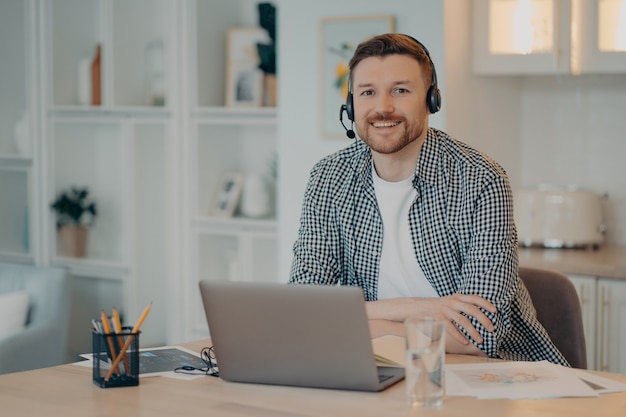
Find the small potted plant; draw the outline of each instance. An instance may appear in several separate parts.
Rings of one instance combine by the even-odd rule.
[[[51,205],[57,216],[57,221],[56,223],[65,255],[72,257],[84,257],[86,253],[87,232],[88,228],[94,224],[97,213],[96,204],[89,196],[89,192],[88,188],[72,187],[68,190],[62,191]]]

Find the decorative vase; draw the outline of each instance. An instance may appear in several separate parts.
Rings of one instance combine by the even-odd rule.
[[[101,75],[102,65],[102,47],[99,43],[96,47],[96,51],[91,66],[91,104],[95,106],[100,106],[102,103]]]
[[[86,256],[86,250],[88,230],[85,226],[71,225],[64,225],[59,229],[59,233],[63,250],[63,254],[68,257],[82,258]]]
[[[22,115],[14,127],[13,135],[14,143],[19,155],[25,156],[29,156],[31,153],[30,121],[29,115],[27,111],[23,111]]]
[[[260,218],[269,216],[271,209],[271,202],[269,186],[268,182],[260,175],[252,174],[247,176],[244,182],[240,208],[241,213],[246,217]]]

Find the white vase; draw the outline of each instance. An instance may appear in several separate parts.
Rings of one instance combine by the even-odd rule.
[[[247,176],[244,182],[242,197],[240,208],[242,214],[247,217],[260,218],[269,216],[271,212],[271,201],[270,188],[268,183],[261,175],[253,174]]]
[[[14,127],[13,135],[14,143],[17,149],[19,155],[25,156],[29,156],[31,152],[30,123],[29,116],[27,111],[25,111]]]

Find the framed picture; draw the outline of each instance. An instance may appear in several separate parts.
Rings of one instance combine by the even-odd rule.
[[[269,36],[265,30],[259,27],[246,27],[242,28],[230,28],[227,35],[227,47],[226,88],[225,95],[227,107],[256,107],[262,105],[263,83],[263,72],[258,68],[259,60],[256,44],[270,42]]]
[[[390,15],[382,15],[378,16],[346,17],[323,18],[321,22],[320,31],[320,69],[319,108],[321,132],[323,137],[338,138],[345,138],[345,132],[339,120],[340,106],[345,103],[348,90],[348,64],[358,44],[371,36],[394,31],[394,17]],[[348,126],[349,122],[344,113],[344,121]]]
[[[239,203],[243,184],[244,177],[242,173],[238,172],[227,172],[221,177],[213,202],[210,212],[211,215],[217,217],[232,217],[234,214]]]

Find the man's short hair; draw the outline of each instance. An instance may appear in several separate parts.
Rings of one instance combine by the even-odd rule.
[[[404,34],[392,33],[387,33],[372,37],[360,43],[357,47],[354,54],[349,63],[350,77],[350,82],[352,79],[353,69],[363,60],[370,57],[383,57],[391,55],[406,55],[415,59],[422,67],[424,80],[427,85],[431,85],[432,77],[431,63],[429,55],[422,45],[413,38]]]

